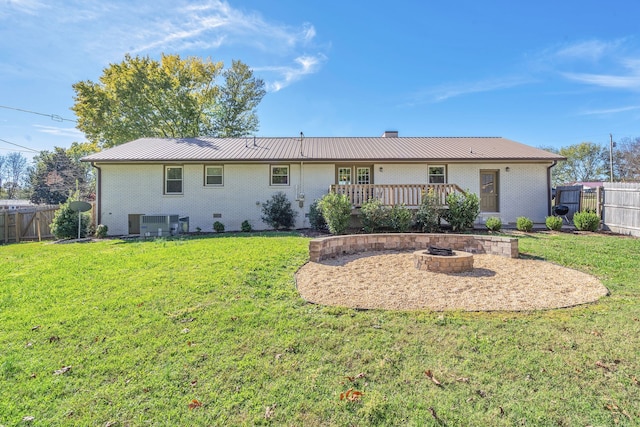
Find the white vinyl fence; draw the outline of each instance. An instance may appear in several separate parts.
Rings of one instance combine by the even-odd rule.
[[[604,183],[604,190],[603,228],[616,233],[640,237],[640,183]]]

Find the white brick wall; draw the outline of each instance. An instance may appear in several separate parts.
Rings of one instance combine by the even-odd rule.
[[[479,195],[480,191],[480,170],[499,170],[499,213],[488,213],[480,215],[479,222],[484,222],[489,216],[499,216],[504,223],[515,223],[518,216],[527,216],[537,223],[544,223],[545,219],[548,214],[547,164],[522,164],[518,163],[502,164],[486,163],[488,164],[457,164],[449,165],[449,173],[448,178],[450,183],[456,183],[464,190],[468,189]],[[509,172],[505,171],[506,165],[510,168]]]
[[[191,232],[199,227],[204,231],[212,231],[213,222],[217,220],[224,224],[227,231],[239,230],[243,221],[247,219],[255,230],[268,228],[261,220],[261,204],[270,199],[272,195],[280,191],[284,191],[297,213],[296,228],[309,227],[309,221],[305,216],[312,202],[327,193],[329,187],[335,181],[335,166],[331,164],[303,164],[303,177],[300,172],[300,163],[284,163],[290,165],[290,186],[269,186],[270,170],[268,164],[224,164],[224,187],[204,187],[204,164],[184,164],[184,195],[163,195],[164,165],[101,165],[100,207],[101,222],[109,227],[109,233],[115,235],[128,233],[128,214],[176,214],[189,217]],[[462,188],[479,193],[479,174],[481,169],[496,169],[500,171],[500,210],[499,215],[504,223],[514,223],[517,216],[527,216],[536,222],[543,222],[547,213],[546,164],[509,164],[510,172],[505,172],[505,164],[450,164],[448,168],[448,182],[457,184]],[[375,164],[373,174],[375,184],[393,184],[424,183],[427,179],[427,164]],[[298,193],[304,193],[305,197],[302,208],[296,200]],[[214,213],[222,214],[220,218],[213,218]],[[378,171],[381,165],[384,172]]]

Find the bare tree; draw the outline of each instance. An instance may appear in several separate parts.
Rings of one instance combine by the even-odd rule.
[[[4,185],[3,185],[7,192],[7,199],[13,199],[17,198],[18,193],[25,181],[27,168],[27,160],[20,152],[14,152],[5,156],[4,166],[6,179]]]
[[[614,158],[614,175],[617,180],[626,181],[640,181],[640,137],[633,138],[626,138],[619,142],[613,154]]]

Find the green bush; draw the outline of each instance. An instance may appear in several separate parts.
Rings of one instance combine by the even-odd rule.
[[[549,216],[545,219],[545,223],[548,229],[551,230],[556,231],[561,230],[563,223],[563,221],[561,217],[555,216]]]
[[[319,200],[314,200],[314,202],[310,205],[309,210],[309,222],[312,229],[317,230],[327,230],[327,224],[320,208],[319,207]]]
[[[241,225],[241,231],[244,232],[250,232],[253,230],[251,225],[248,220],[244,220]]]
[[[489,231],[497,232],[502,229],[502,222],[500,218],[496,217],[491,217],[486,220],[485,225]]]
[[[468,191],[464,193],[450,193],[446,199],[448,209],[444,211],[442,216],[451,226],[453,231],[462,231],[472,227],[480,211],[479,206],[479,197],[474,193]]]
[[[393,231],[402,233],[407,231],[410,229],[413,222],[413,213],[403,204],[399,204],[392,207],[389,212],[388,223],[389,226]]]
[[[352,206],[348,197],[344,194],[328,193],[317,203],[327,224],[329,231],[333,234],[343,234],[348,227],[351,214]]]
[[[582,211],[574,214],[573,219],[574,224],[578,230],[583,231],[591,231],[593,232],[597,231],[600,225],[600,218],[595,212],[589,211]]]
[[[518,217],[516,221],[516,226],[517,230],[525,232],[531,232],[533,228],[533,221],[527,217]]]
[[[297,214],[292,208],[291,203],[283,192],[278,192],[271,197],[273,198],[262,204],[262,221],[277,230],[280,229],[289,229],[294,227]]]
[[[388,226],[389,218],[389,208],[383,205],[381,199],[370,199],[362,205],[360,211],[360,218],[364,231],[368,233],[374,233],[379,230]]]
[[[218,233],[222,233],[225,231],[225,227],[224,224],[219,221],[215,221],[213,225],[213,227],[214,231]]]
[[[78,212],[72,211],[70,207],[70,203],[75,200],[77,200],[77,193],[74,197],[69,197],[65,203],[60,205],[60,208],[55,212],[53,220],[50,227],[52,234],[58,239],[69,239],[78,238],[78,223],[79,217]],[[80,237],[83,238],[89,234],[90,216],[86,213],[80,213]]]
[[[421,204],[416,214],[416,223],[419,229],[424,232],[435,232],[439,230],[440,224],[440,219],[442,214],[442,210],[439,204],[437,196],[431,187],[423,196],[422,199]]]
[[[108,226],[107,226],[103,224],[99,224],[96,229],[95,232],[95,237],[100,238],[105,238],[107,235],[108,230]]]

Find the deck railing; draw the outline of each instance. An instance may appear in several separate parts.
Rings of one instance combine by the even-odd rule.
[[[370,199],[380,199],[384,205],[389,205],[404,204],[408,207],[418,207],[421,203],[423,195],[431,188],[434,192],[440,205],[445,206],[447,194],[457,192],[464,192],[458,185],[454,184],[349,184],[345,185],[335,184],[330,186],[330,192],[347,195],[351,201],[352,205],[357,208]]]

